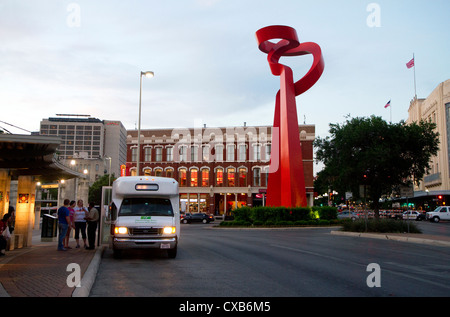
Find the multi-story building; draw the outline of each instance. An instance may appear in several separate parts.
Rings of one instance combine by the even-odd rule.
[[[255,206],[264,204],[267,185],[268,173],[271,150],[272,127],[268,126],[249,127],[245,125],[240,127],[202,128],[168,129],[157,129],[141,130],[139,175],[171,177],[179,181],[180,191],[180,199],[182,210],[193,212],[207,212],[217,215],[221,215],[241,206]],[[299,125],[303,159],[305,179],[308,201],[312,206],[313,196],[313,143],[315,136],[315,125]],[[137,130],[127,130],[127,175],[138,175],[136,170],[138,148]]]
[[[449,144],[450,140],[450,79],[439,84],[427,98],[423,99],[414,98],[411,102],[409,106],[407,123],[418,122],[421,120],[428,120],[436,124],[436,130],[439,134],[440,148],[437,155],[431,158],[430,165],[431,169],[418,186],[414,188],[414,195],[422,206],[425,207],[443,203],[447,200],[446,204],[450,204],[450,148]]]
[[[41,120],[40,131],[40,135],[60,136],[63,141],[58,147],[56,151],[60,161],[67,166],[72,166],[76,171],[86,174],[86,179],[73,179],[64,184],[68,198],[76,199],[81,198],[87,201],[87,195],[89,186],[97,179],[105,174],[111,174],[120,175],[120,166],[126,163],[126,130],[120,121],[102,120],[85,115],[57,115],[59,116]]]

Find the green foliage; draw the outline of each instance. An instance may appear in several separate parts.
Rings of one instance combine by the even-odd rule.
[[[102,187],[104,186],[108,186],[109,180],[112,182],[116,179],[113,173],[110,180],[109,178],[109,174],[106,174],[101,177],[90,186],[88,195],[89,202],[93,202],[97,204],[101,203]]]
[[[234,221],[225,221],[220,224],[222,226],[264,226],[268,227],[275,226],[296,226],[319,225],[328,225],[336,223],[337,209],[332,207],[314,207],[314,211],[308,207],[298,207],[294,208],[280,207],[241,207],[233,211],[234,217]],[[321,220],[317,219],[316,215],[320,216]]]
[[[337,209],[338,208],[334,207],[325,206],[318,209],[319,213],[319,218],[323,220],[332,220],[337,219]]]
[[[409,233],[421,233],[421,230],[417,227],[415,223],[411,222],[388,219],[368,219],[367,222],[363,219],[359,219],[354,221],[350,220],[346,220],[341,222],[343,231],[358,232],[363,232],[386,233],[401,233],[408,232],[408,224],[409,226]]]
[[[322,191],[330,187],[341,193],[349,190],[356,194],[360,185],[366,185],[367,193],[373,202],[373,208],[378,216],[379,198],[384,194],[389,194],[397,187],[401,185],[410,185],[410,179],[417,181],[421,180],[429,168],[430,158],[438,153],[439,145],[438,133],[435,132],[435,124],[427,121],[422,121],[418,123],[405,124],[404,122],[389,124],[380,117],[373,116],[369,118],[357,118],[349,119],[343,124],[330,124],[330,136],[325,138],[318,138],[314,141],[314,145],[317,149],[316,156],[318,161],[324,162],[325,168],[318,174],[318,178],[315,183],[316,189]]]

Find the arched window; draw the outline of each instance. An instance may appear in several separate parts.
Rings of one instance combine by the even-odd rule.
[[[146,168],[143,169],[144,175],[145,176],[150,176],[151,174],[151,168],[146,167]]]
[[[162,172],[163,172],[162,168],[155,168],[155,176],[161,177],[162,176]]]
[[[216,186],[221,187],[223,186],[223,168],[217,168],[216,171]]]
[[[164,171],[166,172],[166,177],[171,178],[175,177],[174,176],[174,172],[173,168],[168,168]]]
[[[202,187],[206,187],[209,186],[209,169],[205,168],[204,167],[201,171],[201,181],[202,181],[201,185]]]
[[[230,187],[234,187],[235,185],[235,168],[228,168],[227,171],[227,176],[228,186]]]
[[[239,181],[238,179],[239,185],[237,186],[242,187],[246,187],[247,185],[247,169],[242,167],[240,167],[238,171],[239,175]]]
[[[180,168],[178,172],[179,176],[179,186],[185,186],[187,185],[187,181],[186,168]]]
[[[198,169],[196,168],[192,168],[190,171],[191,177],[190,186],[193,187],[197,187],[198,185]]]

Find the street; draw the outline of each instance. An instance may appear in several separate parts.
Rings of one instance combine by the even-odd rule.
[[[142,251],[127,252],[122,259],[114,259],[109,248],[104,253],[97,277],[90,294],[91,297],[139,296],[168,297],[315,297],[330,296],[334,297],[379,296],[421,297],[450,295],[450,253],[446,247],[442,247],[386,240],[330,235],[331,228],[276,229],[228,229],[212,228],[213,224],[192,224],[181,226],[181,239],[178,249],[178,256],[174,259],[168,259],[165,253]],[[435,230],[450,230],[450,223],[431,224],[421,222],[425,233]]]

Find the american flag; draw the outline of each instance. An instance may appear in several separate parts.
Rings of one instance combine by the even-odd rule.
[[[406,67],[409,69],[413,67],[414,65],[414,56],[407,64],[406,62]]]
[[[390,102],[392,101],[390,101],[383,107],[386,108],[390,106]]]

